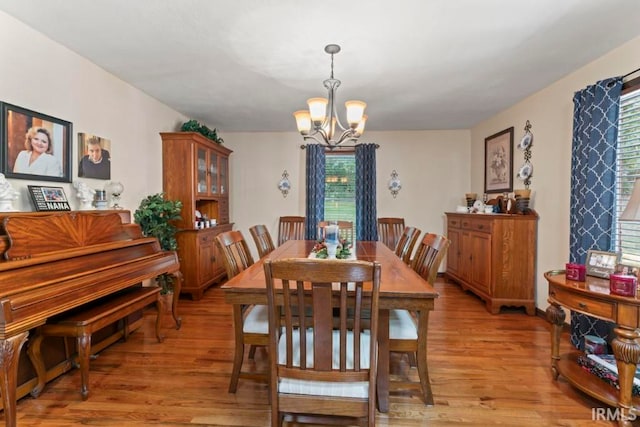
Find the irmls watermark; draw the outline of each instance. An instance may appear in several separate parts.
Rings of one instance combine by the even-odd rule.
[[[631,414],[629,410],[622,408],[600,407],[592,408],[592,421],[634,421],[637,419],[637,415],[632,413]]]

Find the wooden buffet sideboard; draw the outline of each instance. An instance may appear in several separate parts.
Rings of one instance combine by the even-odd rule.
[[[621,408],[617,415],[620,426],[631,426],[630,421],[640,417],[640,398],[632,398],[632,384],[637,365],[640,360],[640,299],[633,297],[627,297],[609,294],[609,280],[587,276],[585,283],[566,279],[564,270],[546,272],[544,276],[548,280],[549,286],[548,307],[546,311],[547,320],[552,324],[551,335],[551,368],[554,380],[561,375],[570,383],[585,393],[613,407]],[[577,357],[582,353],[577,350],[559,355],[560,339],[566,316],[562,307],[615,323],[615,338],[611,341],[618,368],[620,389],[619,391],[601,379],[583,369],[577,362]]]
[[[447,263],[445,277],[460,284],[464,290],[468,289],[485,301],[488,310],[496,315],[502,306],[524,306],[528,315],[535,315],[535,270],[537,239],[537,215],[447,213],[447,236],[451,242],[447,255]]]

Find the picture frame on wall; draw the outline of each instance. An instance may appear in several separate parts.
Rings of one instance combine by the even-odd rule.
[[[58,118],[7,103],[0,103],[1,116],[0,121],[0,153],[2,160],[0,168],[7,178],[23,179],[39,181],[71,182],[72,123]]]
[[[90,178],[108,180],[111,178],[111,142],[109,139],[87,133],[78,133],[77,137],[78,143],[78,177]]]
[[[609,278],[610,275],[616,271],[616,267],[619,263],[620,257],[619,253],[594,250],[588,250],[585,263],[586,269],[586,275],[604,278]]]
[[[511,192],[513,188],[513,154],[514,126],[504,130],[485,138],[485,180],[484,193],[494,193]]]

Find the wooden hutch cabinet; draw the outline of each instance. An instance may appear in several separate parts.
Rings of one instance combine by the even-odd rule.
[[[177,223],[179,230],[177,235],[179,259],[184,280],[181,292],[190,294],[194,300],[199,300],[207,288],[225,277],[225,270],[215,242],[215,236],[222,232],[231,230],[233,225],[229,217],[229,177],[229,156],[233,151],[195,132],[176,132],[174,133],[161,133],[163,145],[163,190],[168,199],[179,200],[183,202],[182,220]],[[217,225],[209,228],[195,229],[196,209],[204,216],[217,221]]]
[[[535,315],[535,269],[537,240],[537,215],[481,214],[447,213],[447,236],[451,242],[447,254],[447,265],[445,277],[458,283],[466,290],[470,290],[484,300],[489,311],[494,314],[498,313],[501,306],[524,306],[528,315]]]

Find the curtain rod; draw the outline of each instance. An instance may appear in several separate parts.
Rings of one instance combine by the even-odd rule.
[[[330,148],[329,146],[325,146],[325,150],[334,151],[340,151],[340,149],[345,148],[354,148],[358,145],[344,145],[340,144],[340,145]],[[305,150],[308,144],[302,144],[301,146],[300,144],[300,149]],[[376,149],[380,148],[379,144],[374,144]]]
[[[639,68],[637,69],[636,69],[622,76],[623,79],[631,75],[640,71],[640,68]]]

